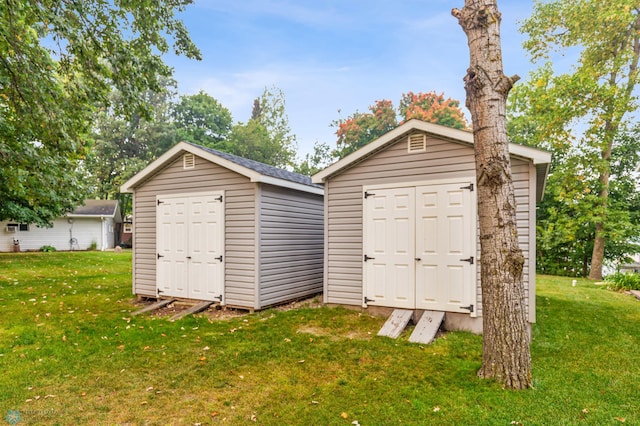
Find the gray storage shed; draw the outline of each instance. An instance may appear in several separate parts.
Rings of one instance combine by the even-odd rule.
[[[313,176],[313,182],[325,185],[325,250],[324,303],[376,307],[439,311],[445,312],[445,328],[482,332],[479,244],[477,222],[476,176],[472,133],[412,119]],[[510,143],[511,164],[517,205],[517,222],[520,244],[525,256],[524,278],[530,322],[535,322],[535,292],[536,202],[542,198],[551,155],[547,152]]]
[[[133,193],[133,293],[141,296],[154,298],[167,297],[214,301],[224,305],[249,309],[260,309],[321,292],[323,271],[323,188],[308,177],[233,155],[185,142],[180,142],[123,185],[120,190]]]

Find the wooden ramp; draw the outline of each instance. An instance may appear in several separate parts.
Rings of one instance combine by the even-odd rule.
[[[402,332],[413,316],[413,310],[395,309],[392,313],[379,332],[378,331],[378,336],[383,336],[390,337],[395,339],[399,337]]]
[[[430,311],[426,310],[423,314],[421,318],[418,322],[414,330],[409,338],[409,342],[427,344],[433,341],[439,328],[443,321],[445,313],[437,311]]]
[[[204,301],[197,304],[185,310],[178,313],[170,318],[170,321],[174,321],[189,315],[197,313],[202,311],[206,309],[215,302],[213,301]]]
[[[134,316],[161,308],[175,301],[177,299],[162,299],[164,300],[160,300],[153,304],[145,307],[132,313],[131,315]]]

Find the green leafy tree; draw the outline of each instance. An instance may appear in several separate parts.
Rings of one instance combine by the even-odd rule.
[[[180,140],[192,142],[211,148],[219,148],[224,147],[224,142],[230,134],[233,124],[233,120],[230,111],[214,98],[201,90],[197,94],[181,96],[179,101],[173,108],[172,117],[178,132],[178,136]]]
[[[294,169],[297,173],[309,176],[311,176],[317,173],[333,163],[336,159],[333,153],[331,146],[325,143],[316,142],[313,147],[313,152],[305,156],[305,159],[299,162]]]
[[[599,184],[598,176],[591,167],[591,163],[598,155],[588,155],[577,153],[570,156],[565,155],[561,160],[554,160],[548,181],[545,198],[538,208],[538,221],[537,225],[538,245],[537,267],[539,271],[549,274],[575,276],[587,276],[595,237],[597,216],[595,207],[599,202],[597,191]],[[612,263],[623,262],[629,254],[638,252],[640,248],[636,243],[640,238],[640,195],[636,188],[636,180],[633,173],[639,159],[640,145],[640,129],[637,125],[630,131],[618,135],[612,147],[608,220],[608,235],[605,261]]]
[[[258,98],[254,100],[251,117],[247,123],[238,122],[233,128],[227,140],[220,146],[221,150],[278,167],[288,169],[295,167],[295,155],[297,147],[296,136],[292,134],[289,125],[284,94],[280,89],[274,88],[269,89],[265,88],[263,94]]]
[[[187,0],[161,0],[154,2],[106,2],[95,0],[61,1],[47,0],[6,0],[0,6],[0,218],[46,225],[55,218],[77,206],[87,194],[80,180],[83,174],[78,165],[86,153],[86,139],[95,109],[108,104],[112,88],[118,89],[126,101],[118,106],[125,115],[149,115],[149,106],[143,96],[148,90],[161,91],[161,78],[171,76],[171,70],[160,58],[173,47],[174,52],[198,59],[201,55],[190,39],[182,22],[174,16],[191,2]]]
[[[131,117],[116,113],[114,108],[103,108],[97,114],[91,139],[89,152],[83,163],[90,183],[91,196],[100,199],[118,199],[124,214],[131,214],[131,194],[120,193],[120,186],[173,145],[178,142],[177,132],[170,118],[172,100],[175,95],[175,80],[166,80],[165,89],[159,93],[147,92],[147,101],[152,107],[152,116],[148,119],[135,114]],[[117,105],[124,100],[118,92],[112,92],[111,105]]]
[[[595,226],[588,278],[601,279],[606,243],[617,232],[611,194],[612,156],[615,142],[625,130],[630,115],[637,107],[636,87],[639,81],[638,62],[640,58],[640,6],[632,0],[613,0],[605,2],[597,0],[535,1],[532,16],[523,23],[522,30],[529,38],[525,45],[535,61],[550,61],[554,52],[576,51],[580,57],[570,73],[555,74],[551,66],[543,67],[530,84],[530,92],[539,95],[526,97],[539,123],[538,140],[546,140],[554,146],[554,152],[561,152],[563,156],[583,155],[583,160],[579,162],[589,168],[589,175],[597,176],[590,195],[580,198],[580,203],[589,203],[587,210]]]
[[[459,101],[444,97],[444,93],[439,95],[434,92],[420,93],[407,92],[409,93],[403,94],[397,112],[390,100],[379,100],[369,107],[369,113],[356,112],[345,119],[340,119],[333,122],[332,126],[337,128],[336,132],[337,140],[334,156],[342,158],[383,135],[403,122],[413,118],[460,129],[467,128],[467,122],[461,109]]]

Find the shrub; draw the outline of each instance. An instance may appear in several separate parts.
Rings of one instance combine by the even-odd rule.
[[[45,252],[55,252],[56,250],[56,248],[52,246],[48,245],[45,245],[40,248],[40,251]]]
[[[94,251],[97,249],[97,241],[93,240],[90,245],[89,250]]]
[[[616,290],[640,290],[640,274],[624,273],[617,272],[617,273],[607,276],[605,281],[607,282],[609,288]]]

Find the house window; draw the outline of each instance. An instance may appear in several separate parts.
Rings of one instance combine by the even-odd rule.
[[[185,154],[183,157],[183,169],[194,169],[195,167],[195,156],[192,154]]]
[[[425,152],[426,150],[426,134],[422,133],[415,133],[408,136],[408,153]]]
[[[5,232],[9,232],[11,233],[21,231],[29,231],[29,224],[23,223],[8,223],[5,228]]]
[[[133,232],[132,228],[132,224],[130,223],[125,223],[123,227],[123,232],[126,233],[131,233]]]

